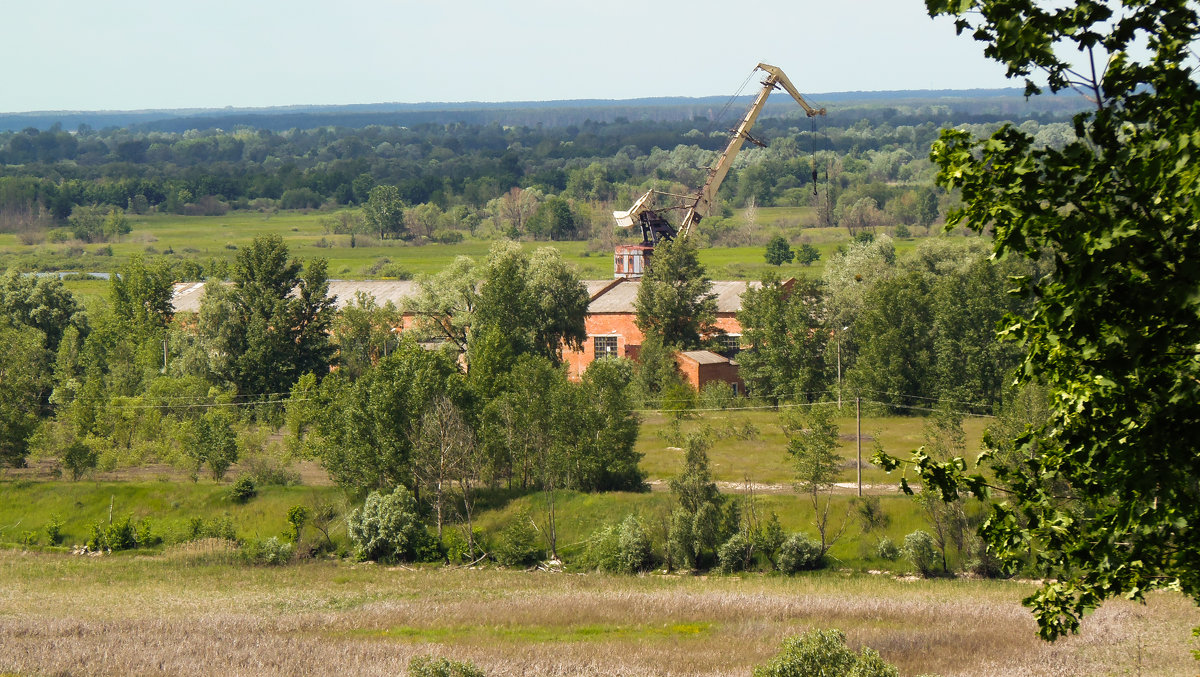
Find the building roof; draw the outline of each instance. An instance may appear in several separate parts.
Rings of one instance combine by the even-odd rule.
[[[597,295],[592,295],[592,301],[589,305],[589,313],[635,313],[634,305],[640,285],[640,280],[618,279],[611,288]],[[761,287],[761,281],[712,281],[712,293],[716,296],[717,313],[735,313],[741,310],[741,298],[747,289]]]
[[[419,284],[414,281],[382,280],[329,280],[329,295],[335,297],[335,306],[339,310],[354,302],[357,292],[363,292],[374,297],[376,303],[381,306],[390,302],[399,308],[405,299],[415,296],[419,291]],[[204,293],[205,283],[201,282],[175,283],[172,302],[175,312],[198,312]]]
[[[357,292],[364,292],[373,296],[377,304],[384,305],[391,301],[399,309],[405,300],[419,294],[419,284],[414,281],[382,280],[329,280],[330,294],[336,297],[335,305],[339,310],[354,301]],[[590,300],[588,313],[635,313],[634,306],[641,280],[619,279],[585,280],[584,284]],[[760,287],[762,283],[755,281],[712,281],[712,292],[716,297],[718,313],[737,313],[741,308],[741,298],[747,289]],[[204,293],[205,282],[175,283],[173,301],[175,312],[198,312]]]
[[[679,355],[698,364],[708,364],[727,363],[731,361],[725,357],[707,350],[698,350],[696,351],[681,351]]]

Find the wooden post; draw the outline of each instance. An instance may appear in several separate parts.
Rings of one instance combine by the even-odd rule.
[[[861,458],[861,421],[860,398],[856,396],[856,434],[857,454],[856,473],[857,471],[858,497],[862,497],[862,481]]]

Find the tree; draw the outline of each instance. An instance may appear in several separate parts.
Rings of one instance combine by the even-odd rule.
[[[432,495],[438,538],[441,542],[447,497],[455,482],[474,470],[471,461],[475,452],[476,442],[474,431],[465,420],[462,410],[446,397],[438,397],[424,413],[413,437],[413,468],[417,484]]]
[[[46,351],[43,347],[44,335],[34,328],[10,324],[0,318],[0,466],[23,467],[28,452],[29,440],[39,424],[42,405],[49,382]]]
[[[589,298],[586,289],[574,271],[564,262],[556,248],[542,247],[529,256],[516,243],[509,241],[494,244],[481,271],[477,301],[474,305],[471,332],[481,337],[490,335],[491,340],[502,344],[513,357],[524,354],[537,354],[559,364],[563,347],[579,348],[586,337],[584,322]],[[476,365],[477,351],[468,344],[468,357],[472,370]]]
[[[532,217],[528,220],[527,227],[529,233],[538,238],[554,240],[569,240],[575,236],[578,226],[570,205],[566,200],[558,197],[551,197],[538,206]]]
[[[824,311],[822,295],[818,285],[808,281],[798,281],[786,287],[773,274],[764,278],[761,287],[746,289],[738,316],[743,329],[742,340],[746,348],[738,356],[741,376],[752,391],[776,402],[788,399],[806,399],[805,394],[823,390],[825,382],[824,350],[830,335],[823,322]]]
[[[218,408],[212,408],[193,423],[185,447],[185,452],[192,461],[193,480],[202,465],[207,464],[214,480],[221,481],[228,469],[238,458],[237,438],[233,426],[233,418],[228,411]]]
[[[820,252],[812,245],[808,243],[803,243],[795,253],[796,262],[805,266],[809,266],[820,259]]]
[[[137,340],[143,340],[163,330],[169,323],[173,313],[173,276],[168,266],[163,262],[148,266],[140,255],[135,255],[111,277],[109,294],[114,314]]]
[[[359,291],[352,302],[344,306],[333,321],[332,330],[337,347],[339,369],[352,379],[361,376],[395,347],[397,341],[395,332],[402,325],[402,316],[390,301],[382,307],[377,304],[373,295]]]
[[[81,339],[86,334],[88,327],[87,316],[70,292],[57,277],[25,275],[10,269],[0,281],[0,317],[7,318],[12,324],[28,326],[40,331],[45,337],[45,348],[53,354],[58,350],[60,342],[69,327],[75,327]]]
[[[363,204],[363,214],[365,222],[373,231],[378,233],[381,240],[386,239],[390,236],[396,239],[402,239],[407,236],[404,217],[404,206],[399,191],[395,186],[387,185],[378,185],[370,189],[367,201]]]
[[[795,255],[786,239],[780,235],[776,235],[766,244],[765,261],[771,265],[779,266],[785,263],[790,263],[794,260]]]
[[[814,523],[820,538],[820,556],[824,556],[845,530],[849,520],[844,519],[836,530],[832,529],[829,521],[832,504],[832,492],[841,463],[841,457],[837,454],[838,428],[833,419],[833,407],[829,405],[816,405],[809,408],[807,417],[792,413],[790,419],[785,421],[785,432],[789,438],[787,452],[795,464],[798,491],[808,495],[814,510]]]
[[[334,312],[334,299],[328,296],[328,280],[325,259],[311,260],[302,275],[300,261],[288,258],[288,249],[279,235],[256,237],[251,244],[239,250],[232,275],[233,287],[212,283],[207,285],[199,316],[199,331],[209,348],[212,372],[234,385],[240,394],[273,395],[287,392],[302,373],[326,373],[334,352],[329,334]]]
[[[310,397],[317,400],[305,407],[304,417],[310,421],[304,444],[321,462],[335,482],[344,487],[354,489],[388,489],[401,485],[414,487],[412,460],[414,444],[424,417],[442,397],[463,407],[467,402],[466,388],[454,357],[443,351],[427,351],[410,340],[404,340],[396,350],[354,381],[337,374],[329,376]]]
[[[1027,599],[1047,640],[1078,630],[1080,616],[1111,596],[1142,599],[1147,591],[1171,586],[1200,601],[1200,488],[1200,459],[1194,441],[1200,431],[1200,365],[1193,348],[1200,343],[1200,319],[1194,299],[1200,284],[1200,232],[1195,228],[1200,165],[1194,161],[1193,140],[1200,131],[1200,88],[1194,78],[1191,47],[1200,35],[1197,6],[1184,0],[1157,0],[1067,4],[1013,0],[926,0],[930,14],[955,16],[957,29],[984,43],[986,55],[1006,65],[1010,77],[1025,77],[1028,96],[1042,91],[1031,76],[1043,72],[1050,91],[1081,90],[1094,107],[1074,117],[1075,138],[1058,147],[1037,145],[1031,135],[1007,124],[982,141],[961,130],[944,130],[932,153],[941,187],[962,191],[962,207],[947,215],[947,225],[993,231],[997,256],[1053,257],[1053,274],[1023,283],[1034,304],[1029,316],[1008,318],[1004,334],[1020,341],[1027,351],[1020,379],[1044,384],[1053,393],[1048,420],[1015,441],[1030,461],[995,472],[1007,498],[994,506],[982,534],[1010,569],[1031,556],[1033,568],[1050,581]],[[939,463],[918,452],[913,459],[925,482],[952,498],[961,490],[987,493],[983,477],[963,475],[961,458]]]
[[[111,209],[106,216],[102,226],[102,235],[105,240],[110,240],[114,239],[119,241],[120,236],[131,232],[132,228],[123,210]]]
[[[641,280],[635,301],[636,325],[647,336],[654,335],[664,344],[680,349],[693,349],[699,347],[702,337],[715,331],[716,300],[711,291],[711,282],[699,260],[695,244],[690,237],[660,243],[655,249],[650,271]]]

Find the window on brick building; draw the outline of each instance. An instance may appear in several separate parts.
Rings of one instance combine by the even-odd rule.
[[[593,336],[594,348],[594,355],[595,359],[600,359],[606,357],[618,357],[618,340],[616,336]]]
[[[741,335],[737,334],[723,334],[718,337],[719,349],[719,353],[727,357],[731,357],[741,350],[739,343]]]

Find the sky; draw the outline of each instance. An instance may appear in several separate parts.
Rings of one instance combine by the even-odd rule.
[[[779,65],[803,93],[913,89],[964,89],[1021,86],[1003,77],[1003,68],[982,56],[982,45],[956,33],[949,19],[930,20],[921,0],[627,0],[421,0],[42,0],[4,3],[5,38],[0,45],[0,112],[169,109],[401,102],[519,101],[733,95],[759,61]]]

